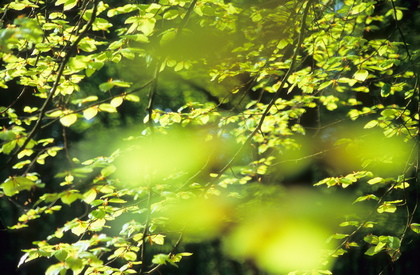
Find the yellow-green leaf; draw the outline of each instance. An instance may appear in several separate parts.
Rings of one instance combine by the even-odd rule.
[[[71,229],[71,232],[76,235],[79,236],[84,233],[87,229],[88,228],[88,224],[86,222],[80,221],[79,220],[79,225]]]
[[[129,101],[135,102],[139,102],[140,100],[141,99],[137,96],[132,94],[129,94],[125,96],[125,99]]]
[[[120,106],[123,102],[124,101],[123,97],[119,96],[120,97],[113,98],[110,103],[112,106],[116,107]]]
[[[60,121],[62,125],[68,127],[75,123],[77,120],[77,114],[73,113],[68,115],[67,115],[60,118]]]
[[[92,202],[96,199],[97,193],[98,192],[94,189],[90,189],[90,190],[84,193],[83,195],[83,199],[87,204],[88,202],[88,204]]]
[[[9,177],[1,186],[5,195],[7,196],[11,196],[24,190],[30,190],[35,184],[33,181],[25,177]]]
[[[410,227],[415,233],[420,234],[420,224],[418,223],[412,223],[411,222]]]
[[[77,199],[81,199],[84,197],[80,194],[75,192],[66,192],[61,198],[62,202],[69,205],[73,202],[77,200]]]
[[[112,174],[116,171],[116,167],[113,165],[111,165],[106,167],[101,170],[101,174],[103,177],[107,177]]]
[[[89,120],[96,116],[98,112],[98,108],[96,107],[92,107],[90,108],[89,108],[83,111],[83,115],[85,118],[85,119]]]
[[[360,70],[359,70],[354,74],[354,78],[357,80],[361,81],[365,81],[367,78],[369,74],[370,73],[366,70],[362,69]]]
[[[101,111],[110,112],[108,113],[113,113],[117,112],[116,108],[110,104],[108,103],[104,103],[100,105],[99,104],[99,108]]]

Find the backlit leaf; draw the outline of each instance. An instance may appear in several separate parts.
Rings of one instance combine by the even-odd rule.
[[[107,177],[112,174],[116,171],[116,167],[113,165],[109,165],[111,166],[107,166],[107,167],[102,169],[101,171],[101,175],[104,177]]]
[[[12,196],[24,190],[30,190],[34,185],[35,187],[35,182],[25,177],[9,177],[1,186],[5,195],[8,196]]]
[[[119,106],[123,103],[124,99],[123,97],[119,96],[120,97],[116,97],[111,100],[110,105],[115,106],[113,107],[117,107]]]
[[[362,69],[363,70],[359,70],[354,74],[354,78],[357,80],[361,81],[365,81],[367,78],[369,74],[370,73],[366,70]]]
[[[83,111],[83,115],[85,118],[85,119],[89,120],[96,116],[98,112],[98,108],[96,107],[92,107],[90,108],[89,108]]]
[[[60,118],[60,121],[62,125],[68,127],[75,123],[77,120],[77,114],[73,113],[68,115],[67,115]]]
[[[117,109],[115,107],[108,103],[102,103],[104,104],[100,104],[99,107],[100,110],[103,111],[111,113],[113,113],[117,112]]]
[[[103,83],[99,85],[99,89],[104,92],[105,92],[113,88],[115,84],[112,82],[106,82],[104,83]]]
[[[420,234],[420,224],[418,223],[412,223],[411,222],[410,227],[415,233]]]

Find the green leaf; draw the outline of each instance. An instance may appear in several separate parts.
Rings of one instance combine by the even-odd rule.
[[[369,195],[361,196],[356,199],[353,203],[369,200],[373,199],[374,200],[379,201],[379,199],[376,195],[370,194]]]
[[[368,235],[363,238],[365,242],[372,244],[378,244],[379,242],[379,237],[375,235],[370,235],[372,234]]]
[[[400,203],[403,201],[401,200],[396,200],[394,201],[388,201],[384,202],[381,206],[378,207],[377,211],[378,213],[382,213],[386,212],[389,213],[393,213],[397,210],[397,206],[394,204]]]
[[[124,252],[123,256],[125,260],[130,261],[135,261],[137,258],[137,254],[134,252],[130,251],[125,253]]]
[[[119,80],[115,80],[112,82],[115,86],[122,87],[130,87],[132,83],[131,82],[127,82]]]
[[[138,26],[137,29],[142,32],[143,32],[143,34],[147,36],[151,35],[154,30],[155,25],[156,21],[156,19],[154,18],[147,18],[138,22]]]
[[[368,249],[364,254],[370,256],[371,256],[375,255],[383,250],[386,245],[386,243],[380,242],[375,246],[373,246]]]
[[[73,275],[76,275],[81,273],[84,267],[84,265],[81,259],[73,257],[68,257],[65,262],[66,262],[70,270],[71,269],[73,271]]]
[[[116,15],[127,13],[137,10],[138,10],[138,6],[133,4],[128,4],[126,5],[112,9],[108,10],[107,15],[108,17],[112,17]]]
[[[24,190],[29,190],[36,185],[35,182],[25,177],[9,177],[1,186],[6,196],[12,196]]]
[[[16,146],[17,144],[17,140],[13,140],[7,143],[3,144],[1,151],[5,154],[10,154]]]
[[[55,264],[48,267],[45,274],[48,275],[64,275],[66,272],[66,267],[64,263],[57,263],[59,264]]]
[[[396,20],[399,21],[403,18],[403,12],[400,10],[398,8],[395,12],[395,14],[393,15]]]
[[[152,242],[157,244],[162,245],[164,244],[164,240],[165,236],[160,234],[155,235],[151,236],[151,240]]]
[[[376,120],[371,120],[371,121],[367,123],[364,127],[364,129],[369,129],[375,127],[378,123],[378,121]]]
[[[83,200],[87,203],[89,204],[95,200],[97,195],[97,191],[96,190],[92,188],[93,189],[91,189],[83,194]]]
[[[55,258],[59,261],[62,262],[64,262],[68,255],[67,251],[63,249],[60,249],[58,250],[54,253]]]
[[[331,81],[327,81],[323,83],[319,86],[318,90],[322,90],[326,88],[332,84],[334,82],[330,80]]]
[[[158,254],[154,255],[154,256],[152,260],[152,263],[157,264],[166,264],[169,260],[169,255],[163,254]]]
[[[116,166],[112,165],[111,165],[104,168],[101,170],[101,174],[103,177],[107,177],[112,174],[116,171]]]
[[[162,36],[160,40],[160,45],[163,46],[167,45],[170,41],[173,41],[176,37],[176,35],[177,33],[175,29],[169,29],[171,30],[167,30]]]
[[[118,96],[120,97],[116,97],[111,100],[110,105],[115,106],[113,107],[117,107],[119,106],[123,103],[124,99],[124,97],[122,96]]]
[[[357,80],[361,81],[365,81],[369,75],[369,72],[366,70],[363,69],[359,70],[355,73],[353,77]]]
[[[92,26],[92,30],[97,31],[107,31],[107,29],[113,26],[111,22],[110,24],[106,19],[97,17]]]
[[[391,93],[391,85],[387,83],[386,83],[382,86],[381,91],[381,96],[384,97],[388,97]]]
[[[75,190],[73,190],[65,192],[63,196],[61,196],[61,198],[62,202],[68,205],[72,205],[70,204],[78,199],[83,199],[83,196],[80,194]]]
[[[73,113],[68,115],[67,115],[60,118],[60,122],[63,126],[68,127],[75,123],[77,120],[77,114]]]
[[[396,250],[400,249],[401,245],[401,241],[398,237],[392,236],[385,236],[386,238],[387,243],[390,249],[391,248],[392,250]]]
[[[116,113],[117,111],[117,109],[115,107],[108,103],[102,103],[104,104],[100,104],[99,107],[100,110],[103,111],[111,113]]]
[[[108,82],[103,83],[99,85],[99,89],[103,92],[105,92],[113,88],[115,84],[112,82],[108,81]]]
[[[384,181],[384,179],[380,177],[376,177],[374,178],[369,180],[368,183],[368,184],[373,185],[379,183],[383,183]]]
[[[57,0],[55,4],[56,6],[60,6],[58,5],[64,4],[63,10],[64,8],[65,12],[66,10],[70,10],[71,9],[77,5],[77,0]]]
[[[129,94],[125,96],[125,99],[129,101],[136,102],[140,102],[140,98],[138,96],[131,94]]]
[[[84,233],[85,233],[88,228],[88,224],[86,222],[78,221],[78,225],[75,227],[71,228],[71,232],[76,235],[79,236]]]
[[[277,44],[277,48],[280,49],[284,49],[285,47],[293,42],[291,39],[283,39]]]
[[[411,222],[410,227],[415,233],[420,234],[420,224],[418,223],[412,223]]]
[[[118,198],[113,198],[109,200],[109,202],[114,203],[125,203],[128,201]]]
[[[93,118],[97,115],[98,111],[98,108],[96,107],[92,107],[90,108],[89,108],[83,111],[83,115],[85,119],[89,120]]]
[[[178,17],[180,13],[178,10],[172,9],[167,11],[166,11],[163,16],[164,19],[167,20],[172,20]]]

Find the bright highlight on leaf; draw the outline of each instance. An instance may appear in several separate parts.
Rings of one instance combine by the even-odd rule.
[[[361,81],[365,81],[367,78],[369,74],[370,73],[366,70],[365,70],[361,69],[363,70],[359,70],[354,74],[354,78],[357,80]]]
[[[3,190],[4,194],[7,196],[12,196],[20,192],[20,191],[27,190],[29,191],[31,188],[35,186],[35,183],[31,180],[25,177],[10,177],[2,184],[0,185]]]
[[[93,118],[97,115],[98,111],[98,108],[96,107],[93,107],[89,108],[83,111],[83,115],[85,118],[85,119],[89,120]]]
[[[60,118],[60,121],[62,125],[68,127],[75,123],[77,120],[77,114],[73,114],[75,113],[67,115],[66,115]]]

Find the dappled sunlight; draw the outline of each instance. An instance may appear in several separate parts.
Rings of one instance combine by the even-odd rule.
[[[350,124],[346,127],[342,127],[342,130],[337,130],[335,143],[326,151],[326,162],[337,170],[349,172],[360,170],[366,170],[371,171],[376,175],[383,177],[392,177],[405,172],[410,165],[415,154],[414,149],[414,143],[411,141],[404,141],[404,138],[399,136],[387,137],[381,131],[373,129],[363,129],[363,124],[358,123],[354,124]]]
[[[326,241],[330,233],[329,229],[321,224],[296,218],[283,219],[279,215],[267,213],[261,213],[261,216],[255,217],[250,217],[246,222],[242,223],[229,234],[225,240],[225,251],[233,257],[241,259],[242,258],[254,260],[258,266],[270,272],[289,272],[294,270],[323,268],[324,269],[328,268],[321,265],[325,250],[332,247]]]
[[[346,213],[357,212],[356,208],[348,206],[348,199],[344,197],[337,197],[333,198],[315,193],[307,189],[296,189],[278,193],[282,196],[273,196],[262,203],[251,204],[244,206],[237,201],[221,197],[199,198],[184,200],[179,200],[170,207],[166,214],[170,221],[168,226],[172,229],[177,228],[182,231],[186,242],[194,242],[218,238],[222,239],[224,254],[239,260],[251,260],[260,268],[269,272],[282,273],[297,270],[327,269],[334,263],[326,258],[331,255],[337,244],[329,238],[335,231],[335,225]]]
[[[190,131],[173,131],[166,135],[158,135],[151,137],[145,137],[138,139],[127,149],[121,153],[121,157],[116,162],[118,169],[116,175],[120,180],[121,184],[133,187],[138,186],[147,186],[152,182],[155,184],[163,180],[192,174],[196,172],[206,164],[211,156],[213,150],[205,140],[197,134]],[[217,148],[217,143],[213,142],[212,145]],[[125,146],[123,142],[118,146]]]
[[[225,199],[218,197],[214,197],[209,199],[197,198],[179,201],[171,206],[164,214],[169,220],[169,228],[182,231],[187,242],[194,242],[208,240],[216,238],[220,236],[227,225],[227,221],[229,220],[229,211],[232,210],[232,203]]]

